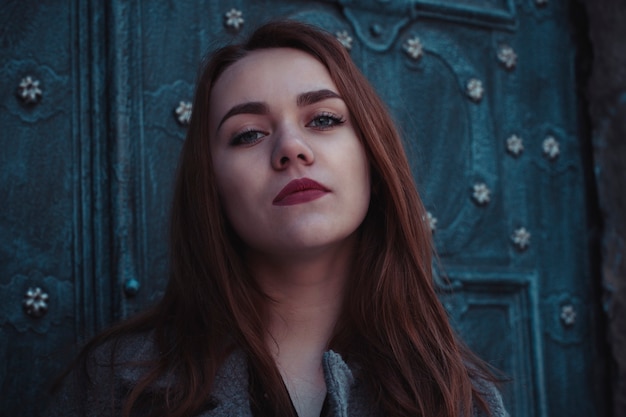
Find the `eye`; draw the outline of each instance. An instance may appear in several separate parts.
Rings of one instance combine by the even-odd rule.
[[[325,130],[330,129],[335,126],[343,124],[346,120],[341,116],[331,113],[324,112],[315,116],[306,126],[315,128],[321,130]]]
[[[266,133],[260,131],[254,130],[247,130],[237,134],[236,133],[229,143],[234,146],[241,145],[251,145],[255,143],[264,137]]]

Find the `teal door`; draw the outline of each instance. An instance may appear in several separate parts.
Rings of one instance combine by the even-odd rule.
[[[167,216],[176,161],[185,133],[198,63],[205,52],[272,18],[287,17],[317,24],[336,34],[388,104],[405,135],[407,151],[426,206],[441,260],[438,277],[442,298],[458,331],[478,353],[513,379],[503,390],[511,416],[606,416],[602,401],[605,382],[599,365],[597,304],[593,294],[585,203],[586,196],[581,134],[578,123],[573,32],[567,0],[492,0],[182,1],[106,2],[5,0],[0,7],[0,126],[0,195],[0,346],[1,416],[32,415],[45,403],[44,386],[69,358],[72,344],[156,301],[165,284]]]

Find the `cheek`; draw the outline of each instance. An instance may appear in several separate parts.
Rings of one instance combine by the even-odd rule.
[[[232,221],[232,216],[235,212],[234,208],[239,205],[237,199],[241,194],[241,190],[239,190],[242,181],[238,180],[238,175],[232,164],[214,162],[215,176],[218,194],[221,206],[222,206],[227,217]]]
[[[371,197],[371,179],[369,162],[362,167],[361,192],[361,207],[363,216],[364,218],[369,208]]]
[[[369,200],[369,191],[371,187],[370,163],[363,147],[359,142],[359,146],[352,151],[353,159],[352,164],[354,175],[354,179],[360,184],[354,186],[367,195],[368,202]]]
[[[260,198],[258,194],[260,189],[260,175],[255,175],[256,170],[253,165],[244,161],[234,160],[223,160],[222,162],[215,164],[217,189],[221,204],[224,210],[226,216],[235,227],[242,221],[249,217],[257,204],[255,202]]]
[[[348,197],[351,202],[351,209],[352,215],[356,218],[364,218],[368,210],[371,196],[371,186],[370,163],[362,146],[359,141],[358,145],[353,146],[349,149],[346,149],[344,155],[350,155],[349,159],[344,161],[342,176],[345,180],[345,187],[349,190]]]

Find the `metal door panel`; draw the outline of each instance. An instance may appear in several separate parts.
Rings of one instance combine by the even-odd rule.
[[[167,222],[177,157],[185,134],[198,64],[204,52],[249,32],[253,26],[274,18],[288,17],[316,24],[339,36],[350,49],[351,56],[383,97],[402,130],[414,176],[429,211],[443,267],[437,269],[442,298],[456,328],[475,350],[514,379],[504,390],[508,409],[514,416],[603,415],[596,396],[604,382],[594,370],[597,335],[585,222],[585,192],[576,109],[574,53],[565,1],[520,0],[288,1],[170,1],[128,2],[117,0],[100,4],[8,1],[0,20],[15,30],[3,32],[0,77],[10,82],[0,85],[0,122],[3,128],[0,162],[0,187],[8,202],[0,212],[0,298],[0,352],[8,359],[0,376],[7,396],[1,407],[12,414],[35,411],[42,382],[60,367],[47,359],[60,356],[64,346],[153,303],[162,293],[167,274]],[[39,286],[48,294],[48,312],[38,319],[25,315],[22,301],[29,288]],[[39,80],[42,94],[38,102],[25,105],[18,96],[18,83],[28,74]]]

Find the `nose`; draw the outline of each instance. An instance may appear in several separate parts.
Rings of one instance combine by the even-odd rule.
[[[292,127],[283,127],[277,132],[277,138],[272,153],[271,159],[272,167],[277,170],[283,170],[295,164],[310,165],[315,161],[314,152],[306,141],[303,134],[299,129]]]

